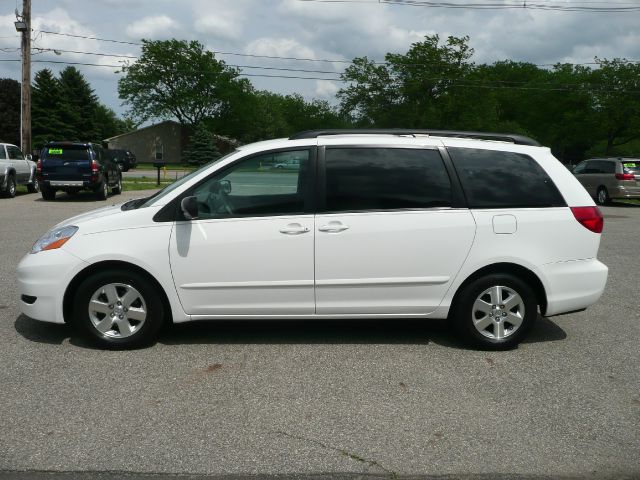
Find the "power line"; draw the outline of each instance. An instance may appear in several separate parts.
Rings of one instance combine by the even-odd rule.
[[[273,60],[301,61],[308,62],[339,63],[339,64],[354,65],[353,61],[338,59],[316,59],[300,57],[289,57],[283,56],[250,54],[235,52],[229,52],[212,50],[212,53],[223,55],[228,55],[252,58],[261,58]],[[38,30],[34,30],[42,33],[46,33],[94,40],[99,41],[120,43],[141,46],[141,43],[127,42],[96,37],[76,35],[58,32],[53,32]],[[558,62],[551,64],[531,64],[538,67],[551,67],[559,64],[564,65],[580,66],[589,65],[598,65],[598,62],[581,62],[577,63],[565,62]],[[135,58],[137,57],[127,55],[105,54],[90,52],[68,51],[57,49],[51,49],[55,50],[73,53],[92,55],[109,56],[127,58]],[[353,2],[356,0],[298,0],[301,1],[334,2]],[[422,66],[433,65],[429,63],[417,63],[413,64],[403,64],[406,66]],[[375,61],[369,61],[374,65],[389,65],[389,62]],[[625,60],[624,63],[640,63],[640,60]],[[355,2],[358,3],[372,3],[370,2]],[[530,62],[521,62],[525,64]]]
[[[610,91],[616,85],[610,85],[562,84],[565,86],[555,87],[523,86],[513,85],[513,83],[519,83],[524,84],[529,82],[511,82],[496,80],[488,81],[496,83],[512,83],[511,85],[504,84],[498,85],[492,85],[471,80],[452,79],[443,77],[438,78],[422,79],[427,80],[448,81],[447,86],[466,88],[495,89],[527,90],[538,91],[575,91],[578,87],[586,91],[596,92],[601,91]],[[240,73],[239,76],[248,77],[276,78],[285,79],[312,80],[321,80],[344,83],[348,83],[351,81],[340,78],[329,78],[301,76],[273,75],[263,74]],[[91,66],[114,68],[122,68],[122,65],[113,65],[77,62],[71,62],[52,60],[33,60],[32,63],[44,63]],[[615,93],[640,93],[640,90],[625,90],[615,89]],[[0,59],[0,62],[16,62],[21,61],[18,59]],[[548,82],[538,85],[554,85]],[[418,80],[409,83],[417,84]]]
[[[640,6],[624,6],[624,4],[617,4],[620,6],[597,6],[581,5],[577,3],[571,5],[567,4],[562,4],[556,5],[549,3],[539,3],[523,1],[512,3],[491,3],[487,2],[477,3],[460,3],[422,0],[374,0],[370,1],[362,0],[297,0],[301,2],[314,3],[342,3],[365,4],[375,5],[378,4],[385,4],[401,6],[416,6],[420,7],[454,9],[487,10],[503,10],[508,9],[531,10],[542,10],[562,12],[580,12],[603,13],[622,13],[640,11]]]

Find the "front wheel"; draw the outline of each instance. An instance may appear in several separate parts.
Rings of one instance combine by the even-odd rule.
[[[28,192],[31,193],[39,193],[40,191],[40,185],[38,180],[34,180],[33,182],[27,185]]]
[[[116,186],[115,185],[112,189],[112,193],[115,194],[121,194],[122,190],[122,178],[119,174]]]
[[[463,340],[474,347],[489,350],[499,350],[513,348],[525,337],[535,322],[537,315],[537,300],[532,288],[519,278],[508,274],[491,274],[477,279],[465,286],[455,298],[451,316],[457,331]]]
[[[80,285],[75,296],[72,322],[86,338],[102,347],[112,349],[133,348],[148,345],[154,340],[164,321],[165,313],[161,298],[151,285],[148,279],[138,273],[117,269],[93,274]]]

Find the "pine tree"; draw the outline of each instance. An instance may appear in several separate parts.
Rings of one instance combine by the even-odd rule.
[[[5,142],[20,145],[20,83],[12,79],[0,79],[0,142]]]
[[[32,130],[34,147],[39,148],[47,141],[58,140],[73,137],[73,127],[64,123],[62,119],[62,109],[61,88],[59,82],[49,69],[44,69],[37,72],[35,76],[32,91]]]
[[[100,141],[100,131],[96,121],[97,115],[96,111],[99,104],[97,97],[93,90],[80,71],[70,65],[60,72],[60,83],[62,99],[62,119],[64,123],[72,127],[73,137],[67,139],[86,141]]]
[[[200,165],[219,158],[221,155],[216,145],[215,139],[204,123],[200,122],[195,128],[195,130],[190,139],[189,145],[183,152],[183,161],[193,165]]]

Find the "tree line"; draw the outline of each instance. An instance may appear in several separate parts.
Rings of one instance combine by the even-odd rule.
[[[133,129],[142,122],[174,118],[191,131],[198,132],[197,148],[188,148],[194,158],[204,158],[196,151],[206,147],[214,150],[212,132],[247,142],[285,136],[306,129],[351,127],[449,129],[518,133],[534,137],[565,162],[574,162],[593,155],[639,156],[640,152],[640,64],[620,59],[595,59],[595,65],[558,64],[550,67],[508,60],[487,64],[475,64],[468,37],[449,37],[443,41],[435,34],[411,45],[405,53],[387,53],[381,63],[359,56],[340,74],[344,86],[338,91],[336,106],[322,100],[307,100],[299,94],[284,95],[257,89],[235,68],[218,59],[199,42],[173,39],[162,41],[143,40],[141,55],[136,61],[124,65],[118,83],[118,95],[128,109],[127,119],[122,119],[100,102],[87,80],[74,66],[66,67],[57,77],[47,68],[35,74],[32,95],[32,121],[34,148],[49,140],[71,139],[98,141]],[[0,78],[0,140],[19,143],[19,83],[12,80]]]

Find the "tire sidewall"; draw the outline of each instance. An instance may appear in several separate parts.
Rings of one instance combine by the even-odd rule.
[[[519,278],[508,274],[491,274],[475,280],[464,287],[459,296],[455,300],[456,304],[453,309],[453,315],[456,329],[465,341],[474,347],[482,349],[493,350],[509,349],[515,347],[529,332],[533,326],[538,314],[538,307],[535,294],[532,288]],[[489,288],[496,285],[505,286],[515,291],[523,299],[525,311],[523,322],[516,332],[501,340],[497,340],[486,337],[479,332],[475,327],[472,320],[472,314],[473,304],[480,294]]]
[[[81,283],[76,292],[73,305],[72,323],[83,335],[93,343],[101,347],[111,349],[122,349],[135,348],[149,345],[153,341],[164,322],[165,314],[163,302],[147,278],[137,273],[124,270],[106,270],[108,271],[93,274]],[[98,331],[93,325],[89,317],[88,310],[89,301],[97,289],[111,283],[120,283],[130,285],[140,292],[147,308],[147,317],[141,329],[130,337],[122,338],[111,338]]]
[[[597,192],[596,197],[597,203],[600,205],[605,205],[609,203],[609,195],[607,190],[606,187],[600,187]],[[604,192],[604,200],[601,200],[600,196],[600,192]]]
[[[17,188],[15,178],[13,175],[9,175],[8,179],[7,177],[7,182],[6,193],[8,197],[13,198],[15,197]]]

